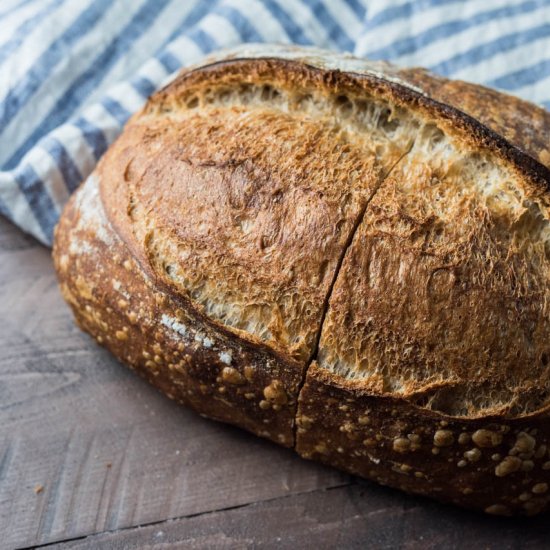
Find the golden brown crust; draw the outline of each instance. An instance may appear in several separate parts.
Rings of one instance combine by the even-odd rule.
[[[297,51],[278,50],[282,58],[231,59],[188,71],[159,93],[131,121],[65,211],[57,231],[54,255],[62,289],[81,327],[170,396],[208,416],[237,425],[290,447],[304,455],[403,489],[494,513],[537,513],[547,507],[550,458],[547,451],[550,374],[548,340],[549,181],[544,140],[524,124],[546,132],[548,118],[533,106],[504,97],[502,101],[518,114],[499,113],[497,92],[379,65],[318,53],[296,59]]]
[[[400,70],[405,79],[421,87],[432,98],[444,104],[451,105],[474,118],[550,169],[550,146],[548,137],[550,133],[550,112],[533,104],[502,92],[482,86],[462,81],[455,81],[436,76],[420,68]]]
[[[396,395],[451,416],[474,417],[495,414],[510,417],[533,413],[547,407],[550,372],[548,357],[548,336],[550,332],[549,251],[544,240],[545,214],[525,196],[515,202],[506,194],[507,178],[492,170],[486,174],[477,159],[457,158],[443,140],[428,151],[417,144],[379,188],[354,236],[332,292],[319,347],[320,364],[377,394]]]
[[[119,360],[133,369],[171,398],[211,418],[237,425],[254,433],[288,447],[293,446],[293,426],[298,388],[303,375],[302,366],[290,358],[275,354],[261,345],[254,346],[217,326],[187,307],[184,301],[158,287],[144,272],[106,220],[98,195],[97,180],[92,176],[71,199],[56,230],[54,257],[62,294],[71,307],[79,326],[112,352]]]
[[[299,89],[308,81],[315,87],[335,93],[374,95],[398,106],[412,107],[418,115],[437,121],[444,131],[458,138],[468,145],[489,150],[496,158],[500,158],[515,168],[534,188],[546,193],[549,187],[550,173],[545,135],[548,131],[549,115],[544,109],[506,94],[474,84],[447,80],[420,69],[400,70],[390,64],[385,63],[375,71],[361,69],[363,63],[370,68],[370,62],[356,59],[358,66],[347,67],[348,58],[324,52],[325,56],[300,59],[286,58],[283,51],[281,58],[268,55],[253,59],[236,56],[183,73],[175,81],[155,95],[155,103],[162,109],[167,99],[169,104],[174,97],[192,97],[196,90],[189,83],[201,83],[221,72],[228,82],[270,79],[281,81]],[[505,107],[519,109],[517,115],[512,111],[498,113],[499,97]],[[486,112],[475,102],[488,100],[490,109]],[[327,67],[323,66],[326,59],[335,59]]]
[[[337,380],[314,362],[309,369],[306,383],[300,393],[296,450],[304,457],[321,461],[349,472],[393,487],[497,515],[536,514],[547,509],[550,496],[550,443],[548,439],[548,419],[546,415],[530,419],[504,420],[497,415],[477,420],[450,418],[412,405],[406,400],[378,396]]]
[[[154,277],[176,292],[186,292],[196,308],[204,308],[211,317],[230,327],[244,330],[262,338],[276,349],[283,349],[302,361],[310,357],[319,325],[322,305],[348,233],[362,207],[378,183],[380,170],[359,145],[331,125],[289,115],[263,107],[250,117],[244,107],[225,108],[221,106],[187,113],[172,124],[146,116],[131,125],[108,153],[98,172],[108,216]],[[122,186],[112,186],[123,173]],[[327,162],[334,167],[331,174],[326,172]],[[295,184],[307,180],[309,185]]]

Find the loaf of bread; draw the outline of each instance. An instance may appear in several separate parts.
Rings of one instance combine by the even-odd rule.
[[[89,178],[72,197],[57,228],[54,253],[61,289],[81,328],[171,398],[211,418],[237,425],[312,458],[387,485],[494,514],[534,514],[548,509],[550,477],[550,169],[550,113],[521,100],[474,85],[441,79],[421,70],[406,70],[322,51],[281,46],[257,46],[231,52],[183,72],[135,114]]]

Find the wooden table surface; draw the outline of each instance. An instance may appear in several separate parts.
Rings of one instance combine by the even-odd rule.
[[[46,545],[50,548],[216,548],[270,547],[277,548],[550,548],[550,517],[516,520],[485,517],[378,486],[304,460],[290,452],[238,430],[202,418],[167,399],[121,365],[76,328],[59,293],[48,251],[0,218],[0,484],[0,548],[25,548]]]

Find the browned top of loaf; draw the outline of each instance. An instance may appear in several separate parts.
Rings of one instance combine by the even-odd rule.
[[[100,171],[107,210],[119,231],[155,277],[183,295],[213,319],[233,329],[244,338],[256,338],[285,353],[306,361],[314,349],[325,300],[339,260],[354,224],[383,176],[406,150],[408,140],[393,145],[381,130],[374,136],[343,125],[350,102],[323,85],[323,75],[307,71],[287,72],[269,63],[259,63],[254,72],[250,67],[234,72],[223,67],[188,74],[151,100],[142,114],[135,117],[103,160]]]
[[[465,112],[492,130],[501,135],[517,147],[550,169],[550,112],[531,103],[499,91],[463,81],[455,81],[436,76],[422,69],[407,69],[399,72],[406,80],[419,86],[432,98],[442,103],[451,105]]]
[[[228,331],[306,362],[315,357],[321,367],[332,371],[334,382],[364,391],[398,396],[444,413],[461,416],[531,413],[546,405],[549,380],[548,250],[548,171],[543,165],[547,152],[539,138],[534,137],[509,115],[489,124],[491,130],[457,110],[392,79],[329,70],[287,59],[233,60],[185,73],[150,100],[142,112],[135,116],[100,165],[102,195],[108,216],[149,274]],[[490,92],[468,88],[469,106],[478,90],[480,98]],[[504,125],[514,146],[496,133]],[[423,73],[418,82],[426,89],[431,79]],[[538,110],[521,105],[536,120]]]

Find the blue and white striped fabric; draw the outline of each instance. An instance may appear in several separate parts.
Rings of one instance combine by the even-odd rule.
[[[387,59],[404,66],[421,65],[441,74],[498,87],[550,108],[550,0],[99,0],[0,0],[0,212],[45,244],[51,244],[53,228],[70,193],[89,174],[132,112],[174,72],[216,49],[246,42],[270,42],[308,44],[377,59]]]

